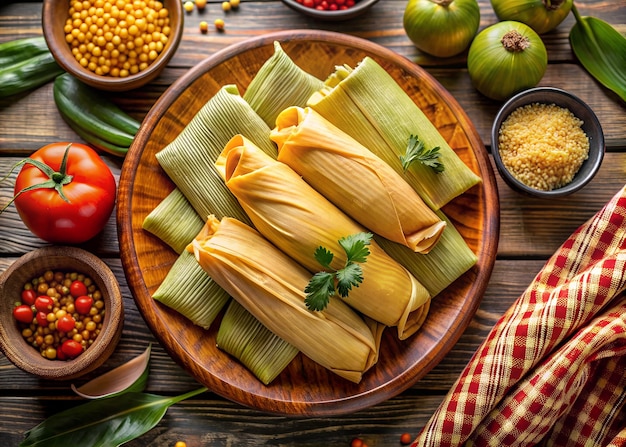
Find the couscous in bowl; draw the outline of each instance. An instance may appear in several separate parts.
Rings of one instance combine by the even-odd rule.
[[[497,114],[492,127],[492,153],[497,168],[504,181],[513,189],[524,194],[537,197],[550,198],[566,196],[584,187],[595,175],[600,167],[605,151],[605,142],[600,122],[591,108],[579,98],[563,90],[549,87],[537,87],[517,94],[506,102]]]

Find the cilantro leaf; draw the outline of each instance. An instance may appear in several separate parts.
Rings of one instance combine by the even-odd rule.
[[[315,274],[308,283],[304,290],[306,294],[305,303],[308,308],[312,310],[322,310],[327,306],[330,296],[335,293],[334,275],[331,273],[322,271]]]
[[[361,232],[343,238],[338,241],[346,253],[348,262],[365,262],[370,252],[367,246],[370,245],[373,234]]]
[[[330,264],[331,264],[334,257],[333,253],[324,247],[320,246],[316,250],[314,254],[315,258],[322,266],[326,268],[330,268]]]
[[[335,282],[339,295],[346,298],[353,287],[358,287],[364,279],[362,267],[356,263],[365,263],[370,252],[369,246],[374,234],[362,232],[341,238],[337,241],[346,253],[346,261],[344,267],[333,272],[322,271],[315,273],[308,283],[304,290],[305,294],[305,305],[311,310],[319,311],[325,309],[332,295],[336,294]],[[316,259],[324,268],[332,270],[330,266],[334,258],[334,254],[325,247],[319,246],[314,253]]]
[[[363,274],[362,267],[358,264],[350,263],[336,272],[337,282],[337,289],[341,297],[347,297],[353,286],[358,287],[363,280]]]
[[[400,155],[400,161],[405,172],[411,164],[417,161],[434,170],[434,172],[439,173],[443,172],[445,168],[443,164],[439,159],[441,155],[439,146],[427,150],[424,144],[417,135],[410,135],[405,155]]]

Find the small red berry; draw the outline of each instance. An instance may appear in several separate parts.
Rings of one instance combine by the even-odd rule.
[[[406,445],[410,444],[412,440],[412,438],[410,434],[408,433],[403,433],[400,438],[400,440],[401,444]]]
[[[84,295],[86,295],[88,292],[86,285],[81,281],[76,280],[71,283],[70,288],[70,293],[74,298]]]

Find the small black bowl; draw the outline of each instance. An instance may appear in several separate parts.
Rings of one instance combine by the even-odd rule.
[[[305,6],[296,0],[282,0],[284,4],[297,11],[307,16],[326,21],[339,21],[351,19],[364,13],[372,7],[372,6],[380,0],[357,0],[354,6],[344,10],[319,10]]]
[[[601,165],[604,156],[605,148],[604,136],[600,122],[591,108],[579,98],[568,92],[557,88],[547,87],[537,87],[520,92],[508,100],[500,109],[493,123],[491,132],[492,152],[497,169],[505,182],[513,189],[521,193],[535,197],[546,198],[562,197],[580,190],[594,177]],[[589,154],[577,173],[569,184],[553,190],[540,190],[528,186],[513,176],[506,167],[501,158],[499,148],[499,131],[502,124],[513,111],[520,107],[534,103],[549,104],[554,104],[560,107],[569,109],[576,117],[583,121],[582,128],[589,140]]]

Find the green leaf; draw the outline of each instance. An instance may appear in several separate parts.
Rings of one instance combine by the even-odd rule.
[[[346,253],[348,263],[354,262],[358,262],[362,263],[366,262],[366,259],[370,252],[367,246],[370,245],[373,235],[372,233],[361,232],[342,238],[338,241]]]
[[[334,256],[333,253],[324,247],[320,246],[316,250],[314,255],[316,259],[322,266],[326,268],[330,268],[330,264],[331,264]]]
[[[142,435],[157,425],[171,405],[206,391],[208,389],[203,387],[185,394],[173,397],[168,397],[145,393],[129,392],[112,397],[90,401],[86,403],[53,415],[37,426],[27,432],[25,438],[19,446],[24,447],[38,446],[47,447],[65,447],[69,446],[112,447],[121,445]]]
[[[570,44],[575,55],[586,70],[600,83],[617,94],[622,100],[626,101],[626,38],[606,22],[594,17],[581,17],[574,5],[572,8],[576,21],[569,34]]]
[[[431,168],[434,172],[439,173],[443,172],[445,168],[443,164],[439,159],[440,155],[440,147],[438,146],[427,150],[424,144],[417,135],[410,135],[405,155],[400,155],[400,159],[404,172],[409,168],[411,164],[417,161]]]
[[[353,286],[357,288],[363,280],[363,272],[361,266],[353,263],[349,263],[346,267],[336,272],[337,282],[337,289],[341,297],[347,297],[349,293]]]
[[[305,303],[308,308],[312,310],[319,311],[323,310],[327,305],[331,295],[335,294],[334,274],[327,272],[317,272],[311,279],[305,288],[306,297],[305,298]]]

